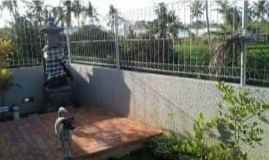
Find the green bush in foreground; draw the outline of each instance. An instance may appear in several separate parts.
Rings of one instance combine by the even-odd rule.
[[[262,117],[262,113],[268,109],[269,105],[266,103],[251,96],[247,90],[241,89],[238,91],[233,87],[221,83],[217,86],[223,97],[223,101],[219,106],[220,110],[218,116],[211,120],[206,120],[203,114],[199,114],[194,124],[193,133],[185,137],[180,136],[174,133],[171,133],[155,139],[149,143],[149,147],[153,152],[156,157],[161,157],[161,159],[178,160],[248,160],[248,154],[243,151],[243,146],[252,147],[253,149],[256,145],[261,144],[263,134],[263,130],[261,126],[261,122],[264,117]]]

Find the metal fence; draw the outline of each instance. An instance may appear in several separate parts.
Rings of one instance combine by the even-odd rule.
[[[100,65],[106,65],[118,67],[125,69],[174,74],[199,78],[228,80],[231,81],[240,81],[245,74],[247,83],[266,85],[269,81],[269,68],[268,63],[269,57],[268,32],[267,21],[259,22],[258,18],[254,17],[250,22],[250,7],[245,4],[245,10],[243,10],[244,0],[225,3],[225,1],[210,0],[206,1],[192,0],[181,0],[171,4],[160,3],[153,7],[146,8],[127,11],[115,10],[108,15],[100,18],[98,22],[82,26],[73,28],[70,35],[70,43],[73,62]],[[246,64],[246,69],[241,72],[244,67],[241,62],[242,55],[247,57],[243,59],[243,64]],[[242,25],[245,20],[249,20],[245,25]]]
[[[7,58],[9,59],[7,59],[9,67],[17,67],[30,66],[34,66],[41,65],[42,63],[42,49],[44,46],[45,42],[45,38],[43,34],[41,32],[40,27],[34,26],[31,22],[26,19],[22,17],[21,18],[16,21],[16,22],[12,23],[10,28],[5,29],[5,34],[7,34],[9,38],[11,38],[14,45],[14,53]]]
[[[135,70],[147,72],[153,72],[198,78],[224,80],[245,83],[257,85],[269,85],[269,43],[269,23],[268,16],[263,17],[253,14],[253,4],[244,3],[246,0],[235,1],[231,0],[226,1],[218,0],[180,0],[176,2],[168,4],[164,3],[157,4],[154,6],[140,9],[126,10],[118,9],[111,7],[109,13],[105,14],[99,14],[90,18],[86,18],[76,24],[76,18],[71,27],[66,29],[69,36],[69,46],[72,62],[113,67],[129,70]],[[42,49],[45,42],[45,38],[39,30],[26,20],[16,21],[16,25],[11,32],[16,46],[16,53],[10,59],[10,67],[18,66],[39,65],[42,63]]]
[[[174,74],[200,78],[229,80],[239,82],[242,77],[241,57],[242,53],[247,55],[245,63],[247,67],[246,72],[247,82],[253,84],[259,84],[266,85],[269,81],[269,67],[267,62],[269,61],[268,29],[261,30],[261,25],[268,25],[268,21],[260,22],[254,19],[248,22],[245,26],[248,32],[248,37],[243,36],[244,31],[242,27],[243,19],[243,11],[244,1],[234,1],[234,3],[222,1],[209,0],[205,1],[194,0],[190,1],[185,0],[181,0],[171,4],[160,3],[153,7],[127,11],[123,11],[117,10],[113,13],[105,17],[100,18],[98,23],[94,23],[73,29],[70,35],[70,43],[73,62],[85,63],[99,65],[117,66],[123,69],[136,70]],[[250,20],[250,14],[246,7],[246,13],[245,18]]]

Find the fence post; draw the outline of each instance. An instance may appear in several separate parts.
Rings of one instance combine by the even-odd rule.
[[[65,35],[66,37],[67,50],[68,56],[67,54],[68,58],[68,62],[70,65],[72,61],[71,58],[72,58],[71,55],[70,43],[70,39],[69,34],[70,36],[69,31],[69,27],[67,27]]]
[[[245,39],[247,31],[247,25],[246,27],[247,23],[247,17],[248,1],[246,0],[244,0],[243,8],[242,21],[242,34],[243,38],[242,43],[241,60],[241,64],[240,69],[241,69],[240,80],[240,84],[242,87],[246,85],[246,64],[247,58],[246,60],[247,52],[247,47]]]
[[[118,18],[119,18],[117,14],[116,13],[113,15],[114,21],[114,38],[115,44],[116,60],[116,65],[117,69],[120,69],[120,56],[119,45],[118,30]]]

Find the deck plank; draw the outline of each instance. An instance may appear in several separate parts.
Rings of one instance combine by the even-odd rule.
[[[85,107],[78,109],[70,109],[75,118],[74,126],[76,127],[72,135],[72,149],[73,155],[76,159],[94,156],[122,148],[126,146],[142,142],[147,139],[160,134],[162,130],[151,128],[139,122],[131,120],[127,118],[119,117],[114,114],[108,113],[99,109]],[[57,115],[55,112],[42,115],[29,117],[18,121],[4,122],[0,122],[0,159],[11,160],[19,160],[23,159],[32,160],[49,160],[47,159],[59,160],[63,160],[63,152],[59,145],[57,145],[53,129],[55,120]]]

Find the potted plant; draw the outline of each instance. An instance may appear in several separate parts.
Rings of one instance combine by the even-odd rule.
[[[2,106],[5,105],[5,95],[8,90],[14,85],[14,79],[12,74],[9,68],[7,68],[7,57],[13,53],[14,48],[11,40],[2,38],[0,38],[0,90],[1,104]]]

